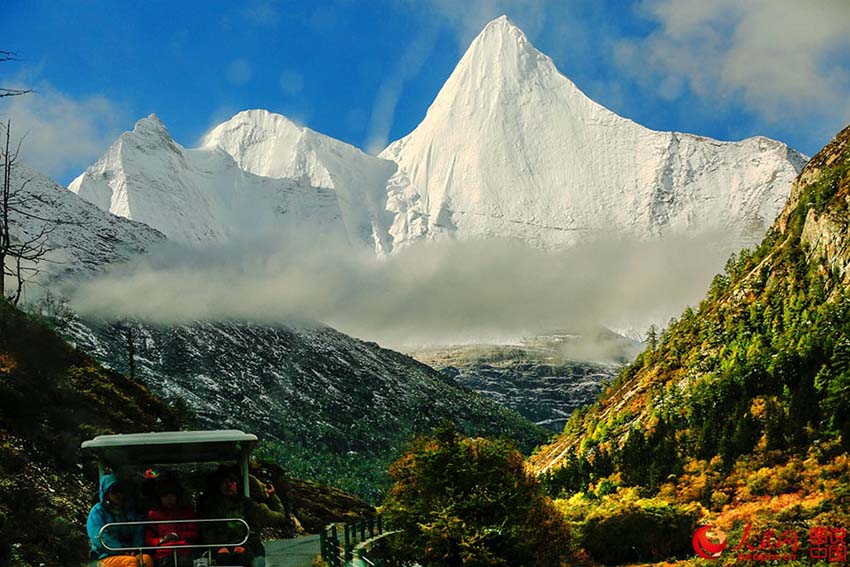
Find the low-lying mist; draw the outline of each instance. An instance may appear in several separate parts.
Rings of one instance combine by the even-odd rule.
[[[189,249],[171,244],[129,264],[118,266],[108,273],[78,284],[70,293],[75,310],[86,315],[121,318],[130,317],[157,323],[178,323],[199,320],[237,319],[264,322],[320,321],[349,334],[391,346],[418,344],[444,344],[485,337],[522,337],[554,329],[580,331],[606,325],[616,329],[643,330],[652,322],[663,322],[703,296],[714,274],[722,268],[729,250],[717,235],[694,238],[667,238],[649,242],[599,241],[556,252],[539,250],[513,241],[434,241],[413,245],[383,259],[329,237],[300,236]]]

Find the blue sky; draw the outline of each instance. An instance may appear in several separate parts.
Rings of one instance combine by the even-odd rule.
[[[784,141],[808,155],[815,152],[850,121],[850,2],[843,0],[751,0],[745,3],[729,0],[564,1],[528,0],[353,0],[206,2],[80,0],[76,2],[6,0],[0,24],[0,49],[17,51],[22,60],[0,65],[0,86],[33,86],[38,94],[0,100],[0,115],[12,118],[14,129],[30,132],[23,147],[28,162],[65,183],[100,156],[117,135],[151,112],[158,114],[179,143],[192,147],[209,128],[246,108],[263,108],[286,115],[318,131],[372,151],[414,129],[471,40],[487,21],[505,13],[590,97],[618,113],[654,129],[685,131],[727,140],[761,134]]]

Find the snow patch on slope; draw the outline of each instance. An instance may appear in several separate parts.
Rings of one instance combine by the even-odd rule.
[[[85,275],[104,270],[108,264],[125,261],[137,255],[148,251],[165,241],[164,235],[144,224],[125,219],[111,214],[73,194],[45,175],[22,165],[17,165],[11,171],[11,188],[18,193],[25,205],[11,215],[10,231],[12,238],[20,241],[32,239],[39,234],[46,224],[49,228],[47,236],[48,247],[51,251],[46,262],[41,265],[45,276]]]

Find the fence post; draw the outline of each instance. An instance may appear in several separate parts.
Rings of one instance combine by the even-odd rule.
[[[366,521],[362,519],[359,523],[360,533],[360,540],[361,542],[366,540]]]
[[[369,519],[368,517],[368,527],[369,535],[370,539],[374,538],[375,534],[374,529],[374,518],[370,517]]]
[[[377,519],[377,527],[378,533],[379,535],[383,533],[382,516],[378,514]]]
[[[345,543],[344,548],[344,562],[348,562],[351,558],[351,544],[352,534],[350,532],[354,531],[349,529],[349,525],[345,523],[344,528]]]
[[[339,550],[339,543],[338,532],[336,524],[331,525],[331,533],[332,537],[331,548],[332,548],[329,553],[329,558],[333,558],[330,562],[332,567],[339,567],[339,559],[340,555]]]

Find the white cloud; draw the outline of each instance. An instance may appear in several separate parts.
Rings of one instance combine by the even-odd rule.
[[[27,95],[4,99],[0,106],[0,119],[12,119],[12,136],[21,136],[26,133],[21,150],[22,160],[30,166],[64,183],[68,182],[101,155],[121,132],[122,127],[127,121],[127,114],[114,103],[103,96],[97,95],[77,99],[61,92],[47,82],[27,85],[34,88],[35,92]]]
[[[392,345],[431,343],[448,337],[516,336],[554,329],[584,330],[605,323],[636,322],[639,326],[680,313],[685,304],[699,300],[715,272],[722,266],[726,255],[717,235],[695,239],[682,237],[644,243],[620,241],[599,242],[562,252],[546,252],[508,241],[446,241],[416,245],[379,261],[369,251],[354,252],[349,245],[325,237],[301,235],[251,242],[235,242],[223,247],[200,250],[175,249],[139,260],[135,265],[117,267],[114,273],[87,283],[76,292],[73,304],[82,312],[116,316],[134,316],[161,322],[232,318],[260,321],[319,320],[350,334]],[[144,296],[144,303],[132,300]]]
[[[713,0],[651,0],[643,5],[647,15],[658,23],[658,28],[645,38],[623,40],[618,47],[619,66],[663,99],[671,100],[685,93],[685,87],[700,98],[724,105],[740,103],[766,123],[795,121],[810,122],[828,122],[837,130],[850,118],[850,74],[847,69],[850,64],[850,3],[845,0],[817,0],[809,2],[794,0]]]
[[[432,22],[426,22],[417,35],[407,46],[393,73],[388,76],[380,85],[377,96],[372,109],[366,140],[366,148],[368,153],[377,154],[386,147],[390,131],[392,127],[397,104],[406,82],[418,75],[434,47],[437,37],[438,27]]]

